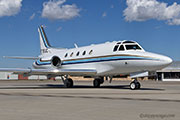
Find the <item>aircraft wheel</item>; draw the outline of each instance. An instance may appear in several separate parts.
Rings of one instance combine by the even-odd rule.
[[[101,81],[100,79],[96,78],[95,80],[94,78],[93,85],[96,89],[97,88],[100,87]]]
[[[64,82],[64,87],[68,88],[72,88],[73,86],[73,80],[71,78],[67,78]]]
[[[136,85],[135,82],[131,82],[130,84],[130,88],[131,90],[135,90],[136,89]]]
[[[134,81],[130,83],[130,88],[131,90],[140,89],[141,86],[139,82],[136,82]]]
[[[140,89],[141,88],[141,84],[139,82],[135,83],[137,84],[136,88],[137,87],[136,89]]]

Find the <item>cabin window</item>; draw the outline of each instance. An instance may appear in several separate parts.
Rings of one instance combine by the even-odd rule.
[[[73,55],[73,51],[70,56],[71,58]]]
[[[90,56],[93,52],[93,50],[90,50],[89,54]]]
[[[68,53],[66,53],[64,57],[67,57],[68,55]]]
[[[113,50],[114,52],[118,50],[119,45],[116,45]]]
[[[121,44],[121,42],[116,43],[119,44]]]
[[[125,50],[123,45],[122,45],[119,47],[119,51],[124,51]]]
[[[125,41],[122,43],[136,43],[133,41]]]
[[[80,52],[78,51],[76,55],[77,56],[79,56]]]
[[[86,53],[86,51],[84,51],[82,55],[85,55]]]
[[[141,50],[141,49],[138,45],[134,44],[135,45],[125,45],[127,50]]]

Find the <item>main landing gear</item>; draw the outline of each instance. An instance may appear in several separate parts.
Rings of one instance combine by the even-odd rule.
[[[100,78],[95,78],[93,82],[93,85],[95,88],[99,88],[102,83],[103,85],[104,81],[103,77]]]
[[[67,78],[64,82],[64,87],[68,88],[72,88],[73,86],[73,80],[71,78]]]
[[[68,76],[63,76],[61,77],[64,83],[64,87],[67,88],[72,88],[73,86],[73,80],[72,79],[67,77]],[[93,86],[96,88],[99,88],[101,84],[105,83],[104,82],[104,78],[102,77],[98,77],[100,78],[95,78],[93,82]]]
[[[70,77],[69,79],[67,76],[65,78],[63,77],[60,78],[62,79],[64,83],[64,87],[67,88],[72,88],[73,86],[73,81]]]
[[[130,83],[130,88],[131,90],[140,89],[141,85],[137,80],[136,78],[135,80]]]

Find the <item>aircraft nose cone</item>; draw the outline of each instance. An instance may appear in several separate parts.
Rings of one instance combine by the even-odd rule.
[[[166,57],[166,62],[168,65],[172,63],[173,61],[170,57]]]
[[[163,64],[166,66],[170,65],[173,61],[170,57],[165,56],[161,56],[160,58]]]
[[[148,56],[151,56],[153,58],[154,58],[150,64],[149,65],[151,70],[159,70],[164,68],[170,65],[173,61],[171,58],[160,54],[152,53],[146,53],[150,55]]]

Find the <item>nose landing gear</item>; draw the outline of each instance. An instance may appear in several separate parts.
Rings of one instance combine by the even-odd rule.
[[[141,88],[141,84],[135,79],[134,81],[130,83],[130,88],[131,90],[140,89]]]

